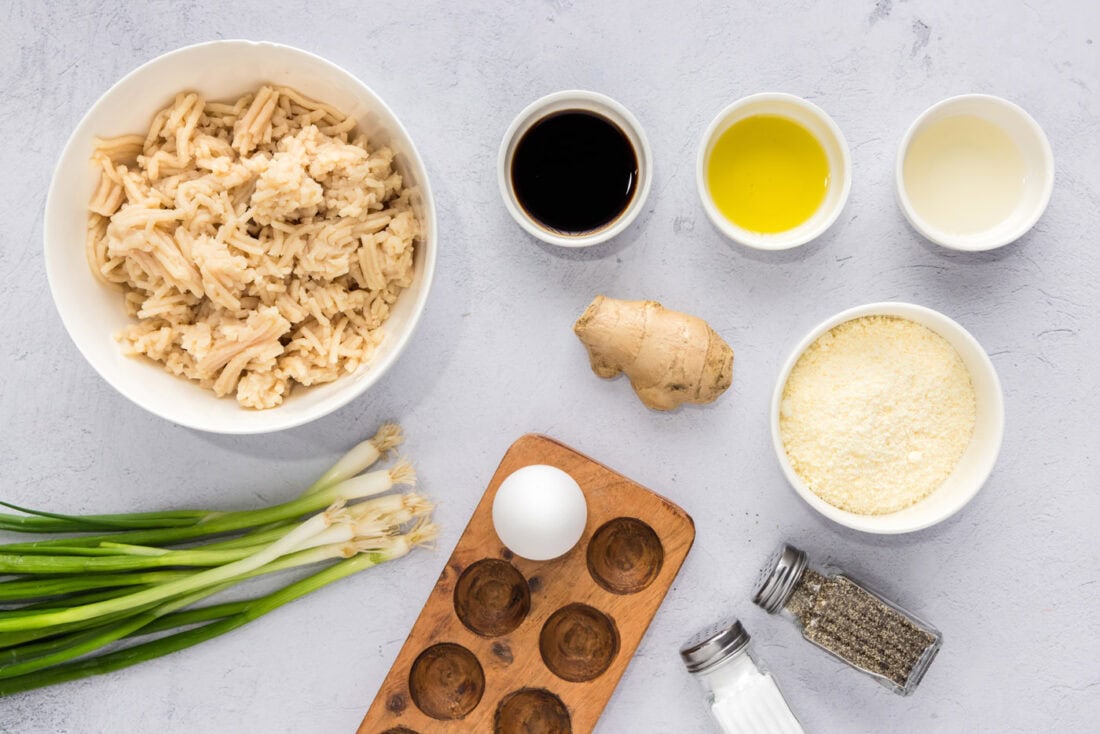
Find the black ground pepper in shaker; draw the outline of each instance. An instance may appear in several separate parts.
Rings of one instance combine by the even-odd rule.
[[[938,631],[857,581],[842,573],[827,575],[809,568],[806,553],[785,543],[764,568],[753,601],[772,615],[785,608],[798,622],[806,639],[857,669],[867,673],[896,693],[907,696],[916,688],[942,643],[942,637]]]

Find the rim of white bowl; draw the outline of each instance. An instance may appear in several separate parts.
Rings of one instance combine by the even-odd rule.
[[[399,358],[420,322],[434,278],[438,234],[436,211],[426,166],[412,138],[398,116],[383,98],[356,76],[339,65],[313,53],[290,45],[267,41],[253,41],[246,39],[220,39],[188,45],[160,55],[137,66],[109,87],[82,116],[63,146],[53,171],[46,201],[43,228],[43,250],[47,279],[55,307],[70,338],[85,359],[104,381],[124,397],[148,412],[177,425],[205,432],[226,435],[250,435],[272,433],[300,426],[315,421],[340,409],[359,397],[378,381]],[[223,45],[238,45],[252,47],[272,47],[308,57],[350,80],[390,115],[396,124],[398,133],[408,142],[407,153],[417,167],[424,172],[424,180],[420,184],[420,192],[432,244],[424,249],[422,268],[422,284],[405,330],[394,337],[397,342],[383,363],[370,362],[358,368],[369,372],[358,383],[349,383],[345,391],[305,413],[279,415],[278,408],[262,411],[267,420],[263,425],[206,427],[199,421],[181,418],[149,406],[133,395],[127,386],[100,368],[84,349],[66,312],[61,308],[55,284],[58,278],[46,253],[51,239],[51,217],[60,167],[88,120],[105,102],[117,88],[146,69],[169,58],[203,48]],[[349,380],[355,374],[343,376]]]
[[[974,498],[986,483],[996,463],[1003,440],[1005,422],[1003,392],[996,370],[987,353],[974,336],[960,324],[944,314],[928,307],[901,301],[885,301],[856,306],[840,312],[819,323],[802,338],[787,358],[779,374],[770,404],[770,428],[773,447],[782,471],[790,485],[801,498],[821,515],[843,526],[866,533],[892,535],[913,532],[939,524],[956,514]],[[968,344],[977,356],[982,373],[979,377],[971,373],[972,382],[982,379],[989,380],[994,398],[991,406],[994,430],[991,437],[992,449],[989,459],[979,472],[977,481],[956,494],[954,501],[948,504],[942,512],[920,521],[904,525],[897,525],[897,514],[906,512],[909,508],[882,515],[862,515],[847,511],[830,504],[814,493],[796,473],[787,456],[780,429],[780,407],[784,390],[791,371],[806,350],[822,335],[839,325],[858,318],[874,315],[896,316],[909,319],[933,329],[955,347],[956,341]],[[936,328],[916,319],[914,315],[935,323]],[[911,507],[917,507],[938,490]]]
[[[497,177],[501,196],[510,215],[529,234],[545,243],[568,248],[585,248],[604,242],[623,232],[637,217],[642,210],[651,188],[653,163],[649,141],[639,121],[624,105],[602,93],[580,89],[568,89],[548,94],[527,105],[514,119],[504,133],[498,155]],[[516,147],[520,138],[537,122],[550,114],[569,110],[583,110],[606,118],[622,129],[638,155],[638,180],[633,197],[625,210],[607,224],[594,230],[574,235],[554,231],[545,227],[528,214],[519,203],[512,185],[510,170]]]
[[[1040,125],[1026,110],[1009,100],[993,95],[977,93],[972,93],[948,97],[927,108],[910,124],[900,143],[895,162],[895,189],[897,202],[907,220],[916,231],[934,244],[957,251],[978,252],[1000,248],[1020,238],[1034,226],[1045,212],[1052,195],[1055,171],[1052,151],[1048,138]],[[904,181],[904,165],[905,157],[914,136],[932,117],[947,107],[971,101],[1004,109],[1021,121],[1035,136],[1042,161],[1043,188],[1034,210],[1015,227],[998,237],[989,237],[983,240],[980,235],[958,235],[943,231],[930,224],[915,211],[908,196]]]
[[[712,224],[729,239],[743,246],[766,251],[781,251],[807,244],[823,234],[833,225],[846,205],[851,190],[852,170],[850,151],[845,136],[837,123],[822,108],[803,98],[788,93],[776,92],[764,92],[745,96],[729,104],[714,117],[702,136],[696,158],[696,180],[697,190],[704,209]],[[712,145],[721,133],[743,117],[735,115],[749,106],[770,103],[787,104],[798,107],[823,124],[833,138],[840,152],[840,171],[830,170],[830,187],[839,174],[841,190],[827,215],[811,227],[807,226],[814,218],[788,231],[766,234],[749,231],[734,224],[719,211],[710,195],[706,177],[706,165]],[[780,109],[773,112],[762,110],[758,114],[774,114],[786,117]]]

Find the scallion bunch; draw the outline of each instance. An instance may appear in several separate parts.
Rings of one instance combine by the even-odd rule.
[[[0,514],[0,531],[65,534],[70,537],[0,545],[0,696],[115,670],[171,653],[233,630],[289,602],[346,576],[407,554],[413,547],[433,539],[438,531],[428,518],[433,505],[416,493],[384,494],[396,486],[414,486],[416,472],[404,459],[390,468],[363,473],[403,441],[399,427],[384,425],[374,437],[354,447],[297,499],[267,508],[230,512],[180,510],[163,512],[73,516],[38,511],[0,503],[23,514]],[[203,605],[199,603],[249,578],[320,563],[325,567],[270,594],[241,601]]]

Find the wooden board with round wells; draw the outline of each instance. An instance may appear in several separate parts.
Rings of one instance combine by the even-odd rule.
[[[528,434],[514,443],[506,453],[358,731],[362,734],[425,734],[429,732],[498,732],[535,731],[557,734],[591,732],[694,542],[694,523],[684,511],[657,494],[548,437]],[[517,470],[539,463],[565,471],[580,486],[587,504],[587,519],[580,540],[565,554],[548,561],[533,561],[517,556],[501,542],[493,526],[493,504],[502,483]]]

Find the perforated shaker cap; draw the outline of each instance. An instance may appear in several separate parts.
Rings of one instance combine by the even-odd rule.
[[[807,564],[807,555],[802,551],[788,544],[783,544],[762,569],[752,601],[772,615],[781,609],[790,596],[801,577]]]
[[[738,619],[733,619],[708,627],[697,634],[681,647],[680,655],[688,671],[692,673],[704,672],[732,656],[741,653],[749,643],[750,637]]]

